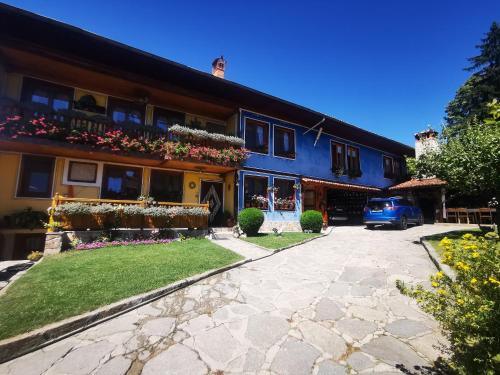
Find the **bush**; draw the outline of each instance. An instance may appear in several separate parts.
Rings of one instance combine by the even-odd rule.
[[[247,236],[255,236],[258,232],[264,221],[264,216],[263,212],[259,209],[255,208],[247,208],[242,210],[239,214],[238,219],[239,225],[243,232],[247,234]]]
[[[460,374],[498,374],[500,369],[500,250],[498,244],[498,234],[491,232],[482,237],[476,237],[471,234],[465,234],[461,240],[452,241],[445,237],[440,243],[443,250],[442,261],[453,269],[455,276],[455,280],[440,271],[430,278],[433,290],[425,290],[421,284],[414,287],[406,287],[399,279],[396,284],[402,293],[415,299],[422,309],[435,317],[440,323],[449,341],[452,355],[448,361],[449,366]]]
[[[43,252],[37,251],[32,251],[27,257],[28,260],[35,262],[39,260],[43,257]]]
[[[320,233],[323,225],[323,218],[321,212],[313,210],[308,210],[301,214],[300,220],[300,224],[303,231],[311,231],[314,233]]]

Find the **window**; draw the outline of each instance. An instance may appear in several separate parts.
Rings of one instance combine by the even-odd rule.
[[[269,125],[263,122],[247,118],[245,121],[245,146],[248,150],[259,153],[268,154],[269,148]]]
[[[403,169],[402,171],[403,166],[400,159],[393,159],[393,165],[394,173],[394,177],[397,178],[401,177],[403,174]]]
[[[155,107],[153,117],[153,125],[157,128],[163,130],[165,133],[169,127],[176,124],[181,125],[185,125],[185,115],[184,113],[168,110],[161,108]]]
[[[126,122],[139,125],[143,125],[144,121],[145,105],[134,103],[134,102],[110,97],[108,100],[108,116],[110,116],[114,122],[118,123],[122,123]]]
[[[295,158],[295,132],[293,129],[289,129],[277,126],[274,126],[274,155],[293,159]]]
[[[263,209],[268,209],[268,181],[267,177],[253,176],[244,176],[244,203],[246,208],[251,207],[255,207]]]
[[[384,178],[394,178],[394,169],[393,160],[392,158],[387,156],[383,156],[384,170]]]
[[[295,196],[294,181],[286,179],[278,179],[274,178],[274,210],[295,210]]]
[[[340,143],[332,142],[331,148],[332,156],[332,170],[335,174],[340,175],[346,174],[345,173],[345,145]]]
[[[226,126],[224,124],[220,124],[211,122],[207,122],[206,125],[206,130],[211,133],[225,134],[226,130]]]
[[[25,103],[34,103],[44,105],[55,111],[70,109],[74,94],[73,88],[55,84],[48,82],[27,77],[25,77],[23,81],[23,86],[21,96],[21,101]]]
[[[142,177],[142,170],[138,168],[116,165],[105,164],[104,166],[102,187],[101,192],[101,198],[108,199],[117,199],[136,200],[141,195]]]
[[[360,164],[359,149],[355,147],[351,146],[347,146],[347,157],[348,169],[348,173],[350,177],[357,177],[361,176]]]
[[[150,182],[150,196],[155,198],[155,200],[165,202],[182,202],[183,190],[183,174],[178,172],[165,171],[152,169],[151,173]]]
[[[68,174],[67,179],[69,182],[73,182],[96,183],[97,181],[97,176],[98,164],[96,163],[79,162],[75,161],[69,161]]]
[[[17,195],[19,197],[50,198],[52,194],[52,187],[54,170],[55,158],[51,157],[28,155],[22,155]]]

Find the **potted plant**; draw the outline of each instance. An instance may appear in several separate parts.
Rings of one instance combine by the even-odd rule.
[[[166,228],[169,224],[171,220],[172,213],[170,212],[168,208],[160,207],[154,206],[156,207],[149,207],[144,210],[144,214],[146,221],[147,225],[151,228]]]
[[[90,206],[90,211],[93,216],[95,221],[100,229],[106,229],[113,228],[117,226],[118,212],[118,207],[108,203],[101,204]]]
[[[126,205],[121,208],[121,226],[128,228],[144,228],[144,208],[138,205]]]
[[[97,225],[91,212],[91,206],[87,204],[81,203],[64,203],[66,204],[59,205],[55,208],[53,214],[55,218],[60,218],[64,226],[64,229],[77,230],[93,229],[97,227]]]

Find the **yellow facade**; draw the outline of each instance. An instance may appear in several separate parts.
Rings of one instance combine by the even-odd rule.
[[[18,177],[21,159],[21,154],[4,152],[0,152],[0,164],[2,167],[2,176],[0,186],[0,217],[24,210],[30,206],[33,210],[45,211],[50,205],[52,199],[46,198],[20,198],[16,197],[16,193]],[[234,186],[234,178],[233,174],[222,175],[203,173],[185,171],[183,181],[183,203],[200,203],[201,181],[215,181],[224,183],[224,210],[234,214],[234,202],[233,198]],[[53,189],[53,194],[58,193],[64,196],[82,198],[100,198],[100,188],[75,185],[68,185],[63,183],[63,179],[65,158],[57,157],[55,167]],[[151,173],[151,168],[144,166],[142,181],[142,195],[148,195],[149,189],[149,181]]]

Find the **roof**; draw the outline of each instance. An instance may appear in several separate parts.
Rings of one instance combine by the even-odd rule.
[[[415,189],[432,187],[445,186],[447,182],[438,178],[423,178],[421,179],[412,179],[396,185],[389,187],[388,190],[393,191],[398,190],[402,190]]]
[[[409,146],[363,129],[325,114],[242,85],[189,67],[106,38],[67,24],[4,4],[0,2],[0,43],[16,48],[22,47],[38,53],[49,52],[72,63],[90,67],[114,69],[140,76],[159,83],[173,84],[204,96],[209,96],[233,105],[235,111],[242,108],[310,127],[324,118],[324,131],[342,138],[398,155],[414,155],[414,149]]]
[[[354,191],[375,192],[381,192],[382,189],[374,187],[363,185],[348,184],[346,183],[333,182],[324,180],[313,179],[307,178],[302,178],[302,182],[307,183],[319,185],[328,186],[335,188]]]

